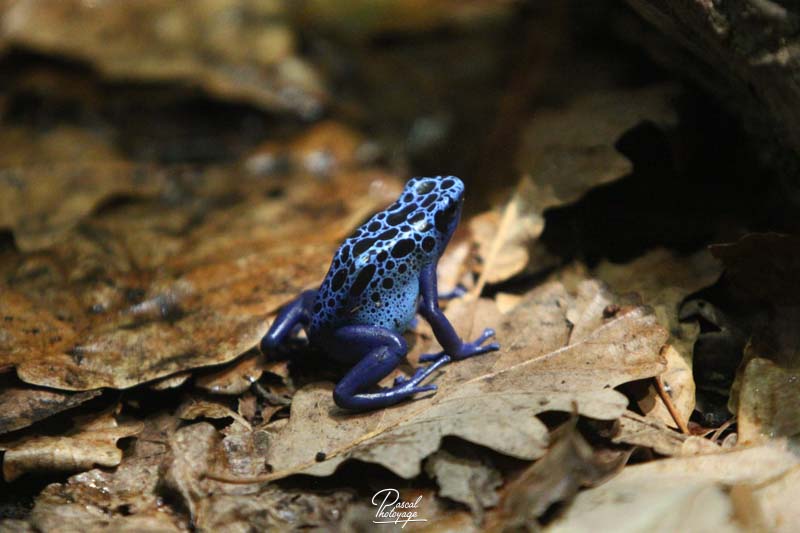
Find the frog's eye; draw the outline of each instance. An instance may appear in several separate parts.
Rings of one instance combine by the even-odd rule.
[[[442,210],[436,213],[435,218],[435,225],[437,230],[442,233],[446,233],[450,229],[453,222],[458,214],[459,202],[452,200],[448,200],[447,206]]]

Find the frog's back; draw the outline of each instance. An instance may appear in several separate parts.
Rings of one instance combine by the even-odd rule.
[[[459,179],[447,177],[411,180],[398,200],[384,211],[377,213],[345,240],[335,255],[330,268],[317,294],[309,332],[312,336],[347,325],[356,324],[374,325],[398,332],[403,332],[415,315],[419,293],[419,272],[427,265],[436,262],[445,245],[436,229],[436,215],[450,189],[464,188]]]

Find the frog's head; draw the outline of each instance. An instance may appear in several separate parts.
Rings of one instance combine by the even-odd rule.
[[[459,222],[463,203],[464,185],[460,179],[454,176],[438,176],[413,178],[406,184],[403,195],[401,197],[403,202],[416,204],[420,211],[425,211],[428,216],[427,219],[433,221],[439,244],[444,245],[449,241]]]

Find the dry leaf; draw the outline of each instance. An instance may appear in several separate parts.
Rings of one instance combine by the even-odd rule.
[[[75,128],[61,127],[41,134],[27,129],[0,129],[0,145],[5,146],[0,159],[0,227],[13,229],[16,243],[21,250],[29,252],[42,249],[57,243],[104,200],[115,197],[128,196],[143,197],[156,195],[166,190],[167,184],[164,173],[148,167],[135,165],[127,161],[97,137]]]
[[[37,531],[62,531],[67,523],[77,531],[185,531],[188,525],[185,519],[163,502],[159,489],[161,464],[168,455],[168,435],[174,431],[177,422],[174,417],[162,414],[149,419],[118,467],[112,471],[95,469],[73,476],[65,483],[50,484],[36,499],[35,505],[28,520]]]
[[[800,469],[797,466],[767,483],[755,486],[748,486],[756,500],[768,530],[778,533],[791,533],[795,531],[800,523],[800,508],[797,504],[800,493]]]
[[[31,522],[36,524],[37,528],[32,531],[79,533],[83,532],[114,533],[139,533],[145,531],[149,533],[177,533],[186,531],[187,527],[180,519],[160,510],[152,513],[142,513],[132,516],[117,515],[111,516],[102,509],[89,505],[82,505],[57,501],[50,504],[47,498],[43,498],[32,513]]]
[[[640,295],[644,303],[654,308],[660,323],[670,331],[670,347],[665,353],[668,367],[661,377],[671,396],[672,401],[684,421],[688,421],[695,407],[695,384],[692,372],[692,357],[694,345],[700,333],[699,323],[682,321],[679,316],[680,307],[687,296],[714,283],[721,274],[721,267],[707,252],[703,251],[690,256],[681,256],[664,249],[656,249],[627,264],[616,264],[604,262],[594,269],[594,275],[606,282],[617,292],[634,292]],[[677,427],[672,417],[652,386],[649,394],[639,405],[646,415],[651,414],[672,427]]]
[[[625,443],[653,449],[658,454],[670,456],[680,456],[695,455],[707,453],[717,453],[721,451],[720,447],[707,439],[695,436],[688,436],[671,429],[659,418],[652,415],[643,416],[628,410],[620,419],[619,429],[612,442],[619,443]]]
[[[472,218],[469,223],[478,252],[483,261],[480,287],[485,283],[497,283],[508,279],[520,273],[528,266],[533,243],[541,234],[544,229],[544,220],[541,212],[534,209],[531,205],[530,198],[533,185],[529,178],[525,177],[520,182],[516,190],[502,212],[496,210],[487,212]]]
[[[222,431],[223,437],[220,445],[224,453],[230,471],[234,472],[239,476],[256,476],[266,473],[263,457],[270,444],[269,435],[259,428],[254,429],[247,425],[236,423],[226,426]]]
[[[219,440],[219,435],[213,426],[205,422],[200,422],[179,429],[169,437],[169,446],[172,452],[171,461],[163,477],[164,484],[179,496],[184,506],[188,509],[193,520],[198,521],[198,510],[203,500],[211,494],[210,481],[200,479],[208,464],[215,464],[216,446]]]
[[[82,390],[103,387],[125,388],[197,367],[219,364],[234,359],[257,344],[269,326],[269,317],[279,306],[323,277],[331,256],[343,235],[368,213],[392,201],[400,187],[394,180],[373,171],[358,171],[321,180],[296,179],[288,182],[277,200],[254,192],[230,207],[230,199],[214,210],[215,197],[189,194],[184,203],[166,211],[159,202],[136,204],[85,222],[80,230],[46,252],[23,256],[1,282],[0,317],[0,368],[15,366],[22,381],[61,389]],[[233,187],[257,187],[236,179],[235,169],[219,170],[217,176],[203,176],[212,182],[227,176]],[[201,189],[205,180],[197,177],[195,187]]]
[[[606,92],[593,91],[570,102],[566,109],[540,111],[534,115],[524,132],[517,165],[521,174],[531,176],[535,187],[529,199],[536,213],[541,214],[548,208],[574,202],[590,189],[620,178],[632,170],[632,163],[615,149],[615,144],[624,133],[645,120],[669,127],[678,121],[670,102],[676,94],[676,87],[667,85],[652,88],[625,91],[617,89]]]
[[[258,381],[266,368],[274,366],[276,362],[267,362],[260,353],[251,353],[239,359],[232,364],[219,370],[198,376],[195,381],[195,386],[201,389],[214,394],[241,395],[249,389],[254,381]]]
[[[429,476],[435,479],[439,488],[438,495],[467,505],[478,523],[482,523],[483,509],[497,504],[499,497],[496,491],[503,483],[502,477],[498,471],[477,458],[462,457],[454,455],[445,450],[439,450],[428,458],[425,465],[425,469]]]
[[[156,381],[150,384],[150,388],[157,391],[161,391],[178,388],[187,382],[191,377],[191,372],[181,372]]]
[[[299,390],[293,399],[291,418],[265,427],[272,435],[267,461],[275,470],[270,479],[300,473],[322,476],[330,474],[348,458],[381,464],[406,479],[420,473],[420,460],[437,450],[442,436],[453,435],[515,457],[531,459],[541,456],[548,444],[548,430],[536,416],[543,411],[576,409],[585,416],[612,420],[623,413],[628,399],[612,389],[621,383],[659,374],[665,366],[658,353],[667,335],[645,308],[633,308],[610,319],[583,314],[583,323],[570,324],[565,315],[588,299],[609,300],[610,296],[596,282],[585,282],[581,295],[573,298],[556,282],[534,289],[504,320],[497,330],[502,351],[448,365],[436,381],[440,390],[431,397],[370,413],[350,414],[334,407],[331,384],[315,384]],[[585,331],[579,339],[572,334],[573,330]],[[586,322],[595,326],[582,329]]]
[[[29,436],[12,442],[0,443],[0,449],[5,451],[3,463],[3,475],[8,482],[27,472],[36,471],[64,471],[87,470],[95,465],[110,466],[117,466],[122,458],[122,450],[117,447],[117,440],[135,435],[143,430],[143,424],[136,422],[132,422],[119,425],[111,414],[105,414],[84,423],[64,436]]]
[[[608,530],[632,532],[659,531],[737,531],[752,530],[735,521],[736,504],[726,488],[739,484],[762,485],[762,489],[781,481],[784,476],[797,469],[799,459],[786,448],[785,443],[777,442],[766,446],[746,448],[724,453],[666,459],[627,467],[616,477],[604,485],[580,493],[563,517],[546,529],[551,532]],[[772,530],[777,524],[767,524],[767,530]],[[771,515],[770,520],[775,521],[780,515]]]
[[[183,420],[195,420],[199,418],[219,419],[230,418],[247,428],[251,429],[250,424],[240,415],[219,401],[211,399],[206,399],[190,397],[179,406],[175,414],[179,418]]]
[[[797,280],[800,272],[800,240],[795,236],[768,233],[747,235],[735,243],[711,246],[712,253],[722,261],[726,269],[726,278],[750,306],[762,310],[766,318],[751,312],[752,336],[744,349],[744,356],[732,388],[727,408],[737,414],[739,444],[753,444],[783,436],[797,438],[800,434],[800,339],[797,326],[800,315],[800,285]]]
[[[745,348],[744,359],[729,402],[729,408],[737,414],[739,444],[756,444],[778,437],[800,437],[800,339],[797,326],[800,315],[798,308],[781,307],[770,323],[756,331]]]
[[[354,495],[348,491],[330,491],[319,494],[305,490],[281,490],[272,484],[252,494],[234,494],[216,493],[203,501],[203,510],[197,522],[198,529],[204,531],[298,531],[310,529],[333,531],[337,529],[344,511],[353,503]]]
[[[580,488],[597,484],[620,470],[627,460],[629,454],[618,452],[611,457],[600,458],[576,429],[577,416],[574,419],[557,429],[554,433],[552,446],[543,457],[524,471],[505,488],[502,501],[495,518],[500,521],[489,530],[499,529],[500,525],[506,531],[532,524],[551,506],[557,502],[572,500]]]
[[[248,101],[270,110],[288,110],[307,117],[316,115],[325,96],[320,80],[311,67],[295,54],[295,36],[287,23],[285,9],[277,2],[244,2],[229,0],[188,4],[159,0],[128,4],[87,4],[79,0],[23,0],[10,3],[0,14],[0,42],[87,61],[107,76],[114,78],[182,82],[198,86],[220,97]]]
[[[305,495],[298,492],[287,492],[275,486],[268,486],[263,489],[257,486],[246,487],[219,485],[208,480],[201,480],[199,476],[217,462],[216,448],[220,438],[212,426],[206,423],[198,423],[178,430],[170,441],[173,457],[164,479],[166,485],[176,492],[189,510],[198,528],[205,531],[267,529],[276,528],[276,530],[293,529],[311,525],[331,525],[339,520],[344,505],[353,499],[351,495],[341,492],[325,496]],[[251,461],[256,460],[253,449],[242,451],[249,452]],[[226,438],[228,445],[232,444],[231,438]]]
[[[738,403],[737,417],[739,442],[745,445],[759,443],[782,436],[800,438],[800,366],[788,369],[780,366],[768,359],[760,358],[753,358],[747,364],[742,375]]]
[[[55,414],[75,407],[99,395],[101,391],[91,391],[80,393],[69,393],[13,384],[7,379],[0,379],[0,434],[11,432],[28,426],[36,422],[47,418]]]

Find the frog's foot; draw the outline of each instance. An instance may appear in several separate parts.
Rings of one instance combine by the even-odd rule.
[[[451,361],[450,357],[444,354],[439,354],[434,363],[426,367],[420,367],[416,369],[414,373],[410,378],[403,376],[396,377],[394,381],[394,388],[400,387],[415,383],[417,384],[426,379],[435,370]],[[435,390],[437,386],[433,385],[429,385],[427,390]]]
[[[334,402],[342,408],[359,411],[381,408],[398,403],[418,393],[437,390],[435,385],[419,385],[435,370],[450,361],[450,356],[444,356],[429,366],[417,369],[412,377],[391,387],[372,392],[361,392],[371,388],[398,366],[407,353],[407,345],[403,337],[394,332],[380,327],[364,325],[343,326],[334,333],[332,347],[341,350],[348,350],[361,355],[359,360],[334,388]]]
[[[259,346],[262,353],[266,355],[276,354],[285,355],[300,346],[304,346],[306,342],[295,337],[309,322],[312,311],[312,307],[316,294],[316,290],[309,290],[304,292],[294,300],[283,306],[268,331],[260,341]]]
[[[448,354],[455,360],[459,360],[499,350],[500,347],[498,343],[494,342],[488,344],[484,344],[486,341],[495,336],[495,331],[490,328],[486,328],[479,338],[472,342],[462,343],[459,349],[454,353]],[[419,359],[420,362],[425,362],[435,360],[443,355],[445,352],[422,355]]]

